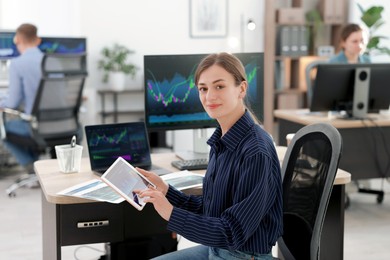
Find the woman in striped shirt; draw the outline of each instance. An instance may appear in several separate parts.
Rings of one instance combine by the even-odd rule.
[[[195,74],[195,83],[198,89],[200,101],[208,115],[218,121],[219,125],[207,143],[210,147],[209,163],[204,180],[202,196],[189,196],[177,190],[163,181],[158,175],[145,171],[139,170],[156,185],[156,189],[150,189],[140,192],[141,197],[150,196],[145,201],[153,204],[156,210],[168,223],[168,229],[179,234],[201,245],[174,252],[161,256],[155,259],[272,259],[271,250],[282,233],[282,184],[279,160],[271,137],[259,124],[246,106],[244,101],[248,88],[244,67],[238,58],[228,53],[210,54],[199,65]]]

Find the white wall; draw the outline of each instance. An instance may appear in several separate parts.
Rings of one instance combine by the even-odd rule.
[[[79,0],[36,0],[32,1],[26,0],[0,0],[0,28],[13,30],[22,23],[29,22],[37,25],[39,29],[39,34],[42,36],[80,36],[79,7]]]

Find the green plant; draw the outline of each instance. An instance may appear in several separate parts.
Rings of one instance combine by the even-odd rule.
[[[103,70],[103,82],[108,82],[110,72],[121,72],[127,75],[134,77],[138,68],[133,64],[127,61],[129,55],[135,52],[122,45],[116,43],[109,47],[104,47],[101,51],[102,58],[98,62],[98,68]]]
[[[365,54],[373,54],[375,50],[379,53],[384,53],[390,56],[390,49],[386,47],[380,46],[380,40],[388,38],[385,36],[376,35],[377,30],[385,23],[382,17],[382,13],[384,9],[382,6],[373,6],[365,10],[360,4],[357,4],[360,11],[362,15],[361,20],[367,27],[369,31],[368,34],[368,41]]]

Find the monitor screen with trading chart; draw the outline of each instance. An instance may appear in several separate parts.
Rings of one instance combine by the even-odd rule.
[[[168,130],[193,129],[193,151],[186,152],[176,155],[183,159],[194,159],[206,157],[207,151],[206,141],[207,137],[206,128],[212,128],[217,126],[216,120],[210,118],[203,108],[199,98],[198,90],[194,82],[194,74],[199,63],[207,54],[186,54],[182,55],[152,55],[144,56],[144,71],[145,117],[145,121],[149,132],[157,131],[162,132]],[[246,96],[248,105],[259,120],[263,120],[263,53],[234,53],[244,65],[247,76],[248,84],[249,89]]]
[[[191,55],[152,55],[144,56],[145,96],[145,118],[146,124],[149,130],[163,130],[194,129],[215,127],[217,124],[215,120],[210,118],[204,110],[198,96],[198,91],[194,82],[194,74],[197,67],[201,60],[207,54],[193,54]],[[263,53],[236,53],[235,55],[239,58],[245,67],[249,86],[247,97],[249,105],[259,119],[262,120],[263,114]]]
[[[85,53],[87,48],[86,43],[86,38],[80,38],[58,37],[43,37],[42,36],[40,45],[38,46],[41,51],[45,53],[69,54],[72,54]]]

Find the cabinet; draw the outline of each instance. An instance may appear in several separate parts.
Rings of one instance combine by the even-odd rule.
[[[264,75],[264,125],[267,131],[272,131],[273,121],[274,121],[273,112],[274,108],[300,108],[306,106],[306,98],[305,67],[311,61],[325,58],[316,56],[316,47],[321,45],[330,45],[336,48],[339,40],[338,36],[347,19],[347,6],[348,0],[301,0],[283,1],[265,0],[265,25],[264,44],[265,48],[264,57],[265,68]],[[305,17],[308,12],[316,9],[321,15],[323,25],[320,32],[317,33],[318,37],[309,45],[308,38],[314,27],[307,22]],[[301,48],[302,42],[305,43],[306,38],[306,48]],[[291,2],[282,6],[281,2]],[[288,44],[288,48],[283,47]],[[269,64],[274,64],[274,66],[269,66]],[[288,34],[285,33],[290,30]]]
[[[347,6],[346,5],[347,2],[343,0],[320,0],[319,7],[320,12],[323,20],[325,24],[340,24],[344,23]]]

